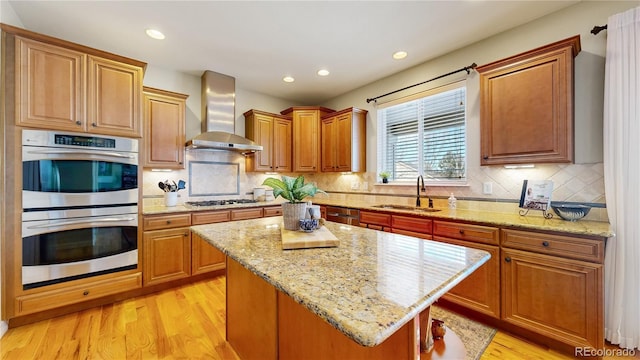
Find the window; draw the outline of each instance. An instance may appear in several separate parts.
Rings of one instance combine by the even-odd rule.
[[[414,182],[418,175],[423,175],[426,182],[447,184],[466,183],[466,88],[464,81],[418,94],[407,100],[406,98],[389,104],[378,111],[378,171],[388,171],[391,175],[389,179],[395,182]]]

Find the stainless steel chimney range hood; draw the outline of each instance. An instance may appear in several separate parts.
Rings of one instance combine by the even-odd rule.
[[[187,142],[186,145],[187,149],[208,149],[234,151],[244,153],[249,153],[263,150],[263,147],[250,140],[235,134],[235,78],[222,74],[211,71],[205,71],[202,76],[202,97],[201,101],[202,107],[202,122],[203,132]]]

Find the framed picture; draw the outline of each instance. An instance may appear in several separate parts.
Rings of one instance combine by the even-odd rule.
[[[549,180],[524,180],[523,183],[519,207],[525,209],[530,209],[546,211],[550,208],[551,197],[553,189],[553,181]]]

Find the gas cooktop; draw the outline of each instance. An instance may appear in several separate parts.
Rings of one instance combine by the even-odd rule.
[[[223,200],[217,200],[195,201],[191,201],[185,202],[185,205],[194,207],[207,206],[219,206],[223,205],[242,204],[255,203],[258,201],[251,199],[227,199]]]

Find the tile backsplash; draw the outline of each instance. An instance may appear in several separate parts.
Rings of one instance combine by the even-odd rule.
[[[436,198],[447,198],[452,193],[459,199],[479,200],[493,202],[517,202],[520,197],[523,179],[540,180],[549,179],[554,182],[552,201],[561,201],[605,204],[603,162],[593,164],[539,164],[529,169],[506,169],[500,166],[468,168],[468,184],[464,186],[427,186],[427,195]],[[144,171],[142,190],[146,203],[158,204],[162,202],[163,191],[157,185],[159,181],[170,180],[177,181],[181,179],[187,182],[187,188],[179,192],[179,202],[228,198],[251,198],[253,188],[260,187],[264,179],[271,176],[281,176],[245,172],[245,159],[243,155],[228,151],[206,150],[191,150],[186,152],[186,169],[167,172]],[[353,174],[332,174],[328,173],[304,174],[306,181],[316,182],[321,189],[333,193],[347,193],[365,195],[390,195],[408,197],[416,197],[416,184],[381,184],[375,172]],[[491,183],[492,194],[483,194],[483,183]]]

